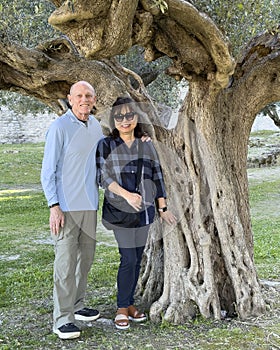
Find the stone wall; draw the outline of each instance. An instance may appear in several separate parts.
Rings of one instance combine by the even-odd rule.
[[[46,114],[48,113],[34,115],[30,114],[22,115],[17,114],[5,107],[1,106],[0,111],[0,144],[4,144],[6,143],[10,144],[15,143],[25,143],[29,142],[33,143],[42,142],[45,140],[45,135],[48,128],[51,123],[57,116],[56,114]]]
[[[34,143],[44,141],[46,132],[49,126],[54,119],[58,117],[56,114],[49,114],[47,113],[34,115],[30,114],[22,115],[17,114],[4,106],[0,106],[0,144],[11,143],[25,143],[29,142]],[[251,131],[268,130],[280,130],[274,124],[272,120],[268,117],[258,116],[257,117]],[[177,119],[176,113],[173,113],[173,117],[169,120],[169,124],[165,126],[169,129],[175,126]]]

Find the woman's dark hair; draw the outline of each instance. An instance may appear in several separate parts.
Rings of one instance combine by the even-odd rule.
[[[128,97],[118,97],[116,101],[114,103],[111,110],[110,115],[109,124],[112,130],[111,135],[114,139],[115,138],[119,137],[119,132],[115,127],[114,119],[114,115],[120,113],[123,105],[128,105],[131,110],[137,112],[138,116],[138,122],[134,130],[134,135],[136,138],[140,138],[144,135],[147,135],[147,132],[144,130],[143,125],[139,120],[141,120],[141,112],[139,108],[136,108],[135,101],[132,99]]]

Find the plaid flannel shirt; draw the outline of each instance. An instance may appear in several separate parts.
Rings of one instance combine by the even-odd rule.
[[[129,148],[121,138],[106,137],[99,142],[97,149],[97,181],[100,186],[105,189],[105,198],[115,198],[114,194],[108,190],[108,186],[115,181],[122,187],[131,192],[135,192],[136,186],[136,179],[138,159],[138,145],[141,140],[137,138]],[[140,190],[143,200],[143,209],[140,215],[140,225],[146,225],[152,223],[155,215],[155,199],[162,197],[166,198],[166,194],[163,176],[157,153],[152,142],[143,142],[143,164]]]

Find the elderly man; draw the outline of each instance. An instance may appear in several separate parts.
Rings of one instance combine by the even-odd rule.
[[[96,149],[98,142],[103,136],[99,122],[90,113],[96,102],[96,96],[94,88],[87,81],[79,81],[72,86],[68,98],[71,108],[63,115],[52,123],[47,134],[41,174],[41,180],[43,188],[50,210],[50,230],[55,243],[54,279],[54,289],[53,293],[54,301],[54,320],[53,331],[62,339],[72,339],[80,336],[80,329],[74,324],[75,320],[93,321],[99,317],[99,311],[92,309],[86,308],[84,304],[88,274],[94,258],[96,239],[96,226],[98,203],[98,187],[96,183]]]

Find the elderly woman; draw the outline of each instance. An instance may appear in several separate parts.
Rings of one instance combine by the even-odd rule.
[[[117,278],[117,304],[118,308],[115,320],[115,326],[119,329],[128,329],[130,320],[136,322],[146,321],[146,315],[138,310],[134,305],[134,294],[139,276],[141,261],[148,234],[149,226],[154,220],[156,207],[162,220],[170,224],[176,224],[176,217],[168,209],[166,203],[166,195],[162,171],[156,151],[152,142],[142,142],[141,138],[144,134],[141,122],[141,116],[135,103],[132,99],[126,97],[117,99],[113,106],[110,116],[110,125],[112,129],[110,136],[101,140],[98,145],[97,154],[98,182],[105,190],[103,206],[103,218],[105,223],[105,213],[109,210],[127,212],[131,217],[131,223],[113,224],[109,227],[113,230],[118,245],[120,256],[120,263]],[[142,177],[138,187],[139,177],[139,172]],[[119,205],[119,209],[117,203],[121,203],[127,207]],[[134,221],[136,215],[139,219]]]

